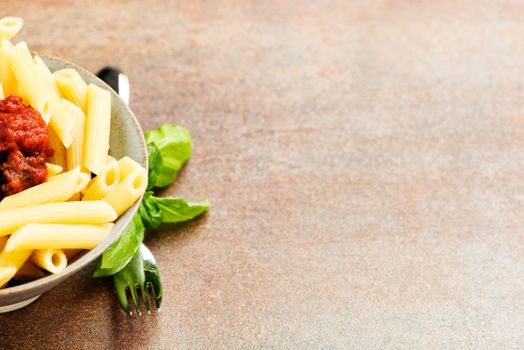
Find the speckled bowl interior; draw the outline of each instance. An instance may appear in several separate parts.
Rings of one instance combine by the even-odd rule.
[[[110,140],[110,154],[117,159],[126,155],[135,160],[147,169],[147,151],[142,130],[136,118],[131,110],[111,88],[93,74],[82,68],[61,59],[40,55],[52,71],[64,68],[75,68],[87,83],[92,83],[110,90],[112,94],[112,114]],[[74,261],[60,274],[50,275],[40,279],[20,285],[3,289],[0,289],[0,308],[16,304],[22,304],[26,301],[30,301],[52,288],[99,257],[109,245],[119,237],[137,210],[139,201],[117,219],[112,231],[103,242]]]

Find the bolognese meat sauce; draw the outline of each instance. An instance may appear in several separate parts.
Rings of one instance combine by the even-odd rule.
[[[41,183],[47,181],[47,170],[45,162],[46,157],[52,155],[53,151],[49,149],[49,144],[47,126],[39,113],[30,107],[23,105],[21,97],[10,96],[0,101],[0,199]]]

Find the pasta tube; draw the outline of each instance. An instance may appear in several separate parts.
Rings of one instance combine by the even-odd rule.
[[[37,69],[45,80],[48,85],[48,86],[58,97],[62,97],[61,93],[55,80],[53,75],[45,63],[40,57],[39,55],[35,55],[34,58],[35,65]]]
[[[8,240],[4,251],[9,254],[20,251],[28,251],[40,249],[91,249],[97,246],[111,231],[114,225],[111,223],[99,225],[75,225],[53,224],[29,224],[22,227],[13,233]]]
[[[96,176],[92,178],[84,190],[81,191],[82,194],[85,194],[89,189],[91,185],[92,185],[96,178]],[[113,161],[117,162],[116,159],[109,155],[108,154],[106,161],[106,165],[112,162]],[[121,179],[121,174],[120,177]]]
[[[136,202],[140,196],[144,193],[147,185],[147,171],[141,167],[136,169],[119,183],[117,187],[110,191],[103,199],[112,206],[119,216]]]
[[[0,254],[0,286],[2,286],[8,282],[15,275],[17,271],[24,263],[28,259],[32,252],[32,250],[26,250],[22,249],[15,251],[7,252],[5,248]],[[6,249],[9,243],[9,239],[6,246]]]
[[[89,174],[82,172],[80,172],[79,176],[79,180],[78,178],[74,191],[77,193],[80,193],[87,185],[91,179],[91,177]]]
[[[65,268],[67,264],[67,260],[66,256],[62,250],[58,249],[41,249],[33,251],[29,259],[29,261],[45,270],[55,274],[62,272]]]
[[[57,98],[55,101],[55,105],[49,125],[53,128],[56,134],[60,139],[65,148],[70,147],[77,132],[77,122],[81,122],[76,113],[83,113],[72,103],[64,99]]]
[[[18,270],[14,267],[0,267],[0,288],[3,288],[8,281],[12,279],[15,275],[17,271]]]
[[[92,84],[89,84],[87,91],[86,125],[84,151],[83,155],[84,157],[83,162],[85,167],[92,172],[98,175],[104,167],[108,155],[110,130],[111,110],[111,95],[109,91]]]
[[[85,124],[85,115],[83,111],[77,106],[67,101],[71,119],[72,118],[76,118],[75,124],[75,128],[72,142],[70,146],[66,149],[66,161],[68,169],[72,169],[78,166],[82,166],[83,162],[82,163],[83,156]]]
[[[118,163],[120,170],[121,178],[123,179],[126,177],[136,169],[141,167],[142,166],[128,156],[123,156],[118,162]]]
[[[110,155],[108,155],[106,159],[106,164],[111,163],[109,162],[117,161],[115,158]]]
[[[0,20],[0,39],[10,39],[16,35],[21,29],[23,25],[23,19],[18,17],[5,17],[1,19]]]
[[[7,41],[4,47],[4,42],[1,43],[0,48],[0,83],[2,84],[4,96],[8,96],[16,92],[17,85],[13,72],[10,67],[10,49],[13,46]]]
[[[32,206],[45,203],[62,202],[67,200],[75,193],[79,191],[78,186],[85,186],[89,180],[88,175],[80,172],[80,168],[78,167],[70,171],[51,177],[49,181],[45,182],[4,198],[0,203],[0,211],[10,210],[23,207]]]
[[[35,65],[30,52],[25,42],[20,42],[13,48],[9,41],[2,39],[2,45],[7,47],[10,52],[10,65],[16,79],[20,85],[24,94],[27,98],[31,106],[40,113],[45,122],[48,123],[51,117],[53,110],[53,96],[50,89],[46,84],[45,80],[37,69]]]
[[[100,174],[94,178],[94,181],[90,184],[89,188],[84,194],[82,200],[96,200],[101,199],[108,193],[117,186],[120,180],[120,173],[118,164],[115,160],[106,165]]]
[[[60,166],[55,164],[50,163],[46,163],[47,172],[48,178],[56,175],[62,172],[63,170],[64,169]]]
[[[115,210],[106,202],[102,201],[86,201],[84,202],[78,201],[76,202],[68,202],[41,204],[29,207],[18,208],[12,210],[0,211],[0,235],[7,235],[21,227],[30,223],[48,223],[71,224],[100,224],[114,221],[117,217]]]
[[[85,112],[86,110],[87,89],[87,85],[75,69],[68,68],[55,71],[53,74],[56,83],[63,97],[65,98],[79,107]]]
[[[65,169],[67,168],[66,157],[66,152],[65,148],[62,143],[62,142],[56,133],[53,128],[48,128],[49,148],[54,151],[53,156],[49,157],[49,161],[54,164],[58,165]]]
[[[23,90],[22,86],[16,82],[15,85],[13,92],[14,95],[19,97],[22,98],[22,101],[24,105],[30,105],[30,103],[26,95]]]
[[[92,178],[91,179],[90,181],[84,190],[81,191],[82,196],[83,195],[88,191],[90,187],[93,183],[96,178],[96,176]]]

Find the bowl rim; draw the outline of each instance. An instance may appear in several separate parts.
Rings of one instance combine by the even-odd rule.
[[[38,287],[43,288],[47,285],[51,285],[50,289],[85,267],[95,260],[115,241],[120,237],[131,221],[133,216],[137,211],[143,196],[141,196],[129,209],[120,216],[117,220],[124,220],[120,231],[112,230],[110,234],[99,244],[94,248],[88,251],[75,260],[64,269],[61,273],[48,275],[44,277],[12,287],[4,288],[0,288],[0,299],[7,297],[13,297],[18,294],[22,295],[30,293],[34,289]],[[80,66],[63,59],[49,55],[33,52],[33,54],[37,54],[45,61],[49,60],[58,62],[65,68],[72,68],[76,70],[81,74],[89,75],[95,81],[97,85],[110,91],[112,98],[120,101],[130,118],[135,131],[141,136],[139,145],[142,158],[142,165],[148,171],[148,157],[144,134],[136,117],[131,109],[111,87],[95,75],[86,69]],[[46,292],[48,290],[44,289],[39,294]]]

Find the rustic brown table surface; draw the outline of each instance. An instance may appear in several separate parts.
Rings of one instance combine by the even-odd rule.
[[[92,268],[72,277],[24,309],[0,316],[0,348],[145,349],[197,348],[522,349],[524,340],[524,5],[521,1],[140,1],[3,1],[1,13],[23,16],[27,23],[18,38],[27,41],[33,49],[69,60],[94,71],[111,63],[128,72],[133,88],[131,105],[145,130],[171,121],[188,127],[194,137],[194,155],[175,184],[166,193],[196,200],[209,198],[215,207],[205,216],[191,223],[149,232],[146,241],[162,268],[165,295],[162,313],[139,318],[127,317],[118,307],[110,280],[90,279]]]

